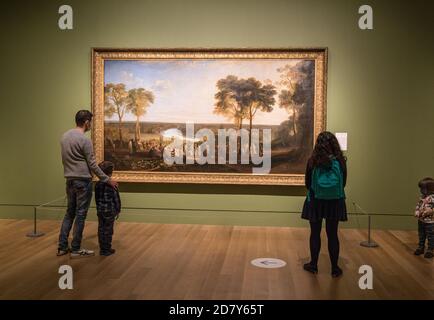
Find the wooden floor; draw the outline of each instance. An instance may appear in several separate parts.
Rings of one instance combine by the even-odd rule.
[[[30,220],[0,220],[0,299],[236,299],[434,299],[434,261],[412,255],[417,237],[416,232],[400,231],[375,231],[373,237],[380,244],[379,248],[370,249],[359,246],[359,242],[367,237],[364,230],[340,229],[341,249],[340,264],[344,271],[343,278],[331,279],[326,240],[324,237],[318,275],[312,275],[302,270],[302,264],[309,260],[308,241],[308,229],[296,228],[150,224],[138,223],[116,223],[113,247],[117,249],[117,253],[110,257],[95,257],[71,260],[68,256],[56,257],[59,221],[41,221],[39,226],[46,236],[33,239],[24,236],[33,227]],[[58,286],[58,267],[65,264],[71,265],[74,272],[74,290],[60,290]],[[361,290],[358,286],[358,267],[364,264],[372,266],[374,273],[374,290]],[[250,261],[259,257],[273,257],[285,260],[288,265],[279,269],[263,269],[252,266]],[[83,246],[90,249],[97,249],[96,222],[87,222]]]

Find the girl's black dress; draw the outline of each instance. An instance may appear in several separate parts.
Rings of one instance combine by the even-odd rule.
[[[346,206],[345,199],[337,199],[331,200],[315,199],[315,195],[311,189],[310,191],[313,168],[309,161],[307,165],[305,177],[305,182],[306,188],[311,192],[310,202],[306,198],[304,203],[301,217],[312,222],[318,222],[324,219],[343,221],[347,221],[347,210]],[[347,170],[345,162],[340,162],[341,167],[343,174],[343,184],[345,188],[347,176]]]

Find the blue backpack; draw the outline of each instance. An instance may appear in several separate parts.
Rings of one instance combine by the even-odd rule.
[[[316,167],[313,169],[312,178],[311,188],[314,193],[315,198],[318,199],[328,200],[345,198],[343,183],[343,175],[339,161],[333,158],[330,166],[324,167]],[[310,201],[310,197],[308,196],[308,197]]]

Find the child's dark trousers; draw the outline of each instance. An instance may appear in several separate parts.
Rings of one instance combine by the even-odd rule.
[[[112,244],[112,240],[114,225],[115,218],[116,214],[114,213],[98,213],[98,237],[100,249],[101,252],[109,252],[111,248]]]
[[[419,247],[424,249],[426,240],[427,240],[428,244],[428,250],[434,250],[434,223],[426,223],[422,221],[419,220],[418,223],[419,246]]]

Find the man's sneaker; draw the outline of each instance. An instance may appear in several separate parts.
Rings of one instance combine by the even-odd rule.
[[[424,254],[424,247],[419,247],[415,250],[414,255],[416,255],[418,256]]]
[[[434,253],[433,250],[427,250],[424,256],[424,258],[432,258],[434,257]]]
[[[87,257],[94,256],[95,255],[94,251],[91,250],[81,249],[77,251],[72,251],[70,256],[72,257],[70,258],[76,258]]]
[[[70,250],[69,248],[65,249],[61,249],[59,248],[57,252],[57,256],[62,256],[67,254],[71,251]]]
[[[100,251],[100,255],[103,256],[109,256],[115,253],[117,251],[114,249],[110,249],[108,250]]]

